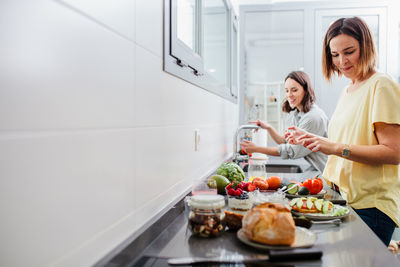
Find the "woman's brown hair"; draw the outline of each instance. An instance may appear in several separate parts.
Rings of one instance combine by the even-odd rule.
[[[366,78],[375,67],[377,62],[377,54],[374,41],[373,36],[366,23],[361,19],[357,17],[350,18],[341,18],[337,20],[330,26],[325,35],[323,43],[322,56],[322,72],[326,80],[330,81],[335,72],[339,77],[343,74],[336,68],[332,61],[332,56],[329,45],[331,40],[338,35],[343,34],[350,36],[356,39],[360,45],[359,72],[357,75],[360,79]]]
[[[290,73],[289,73],[285,79],[285,81],[290,78],[294,80],[300,84],[303,88],[305,92],[304,96],[301,103],[303,108],[303,112],[305,113],[309,112],[312,106],[312,105],[315,101],[315,95],[314,90],[311,84],[309,76],[304,72],[302,71],[294,71]],[[283,103],[282,107],[282,111],[288,113],[293,110],[297,107],[291,108],[287,99]]]

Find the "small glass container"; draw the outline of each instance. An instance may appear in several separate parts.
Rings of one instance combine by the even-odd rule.
[[[289,202],[287,198],[286,197],[285,193],[281,192],[280,190],[274,191],[261,192],[257,190],[254,191],[253,202],[253,206],[258,206],[259,204],[268,203],[279,203],[285,205],[289,208]]]
[[[264,179],[266,178],[266,167],[267,159],[265,158],[251,158],[249,159],[248,174],[248,178],[251,182],[255,177],[260,177]]]
[[[202,237],[215,237],[220,235],[225,229],[225,214],[224,210],[225,204],[225,198],[220,195],[196,195],[191,197],[190,202],[190,209],[188,221],[188,227],[194,235]]]

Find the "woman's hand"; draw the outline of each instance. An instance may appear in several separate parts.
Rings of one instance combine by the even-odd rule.
[[[254,121],[248,121],[250,122],[248,123],[255,124],[261,128],[267,130],[271,128],[272,127],[269,123],[261,121],[262,120],[258,120]]]
[[[244,141],[240,142],[240,146],[243,148],[246,153],[251,153],[256,152],[257,148],[257,147],[253,142],[246,140],[242,140]]]
[[[288,129],[284,131],[284,136],[287,142],[294,145],[298,145],[302,144],[300,141],[299,143],[297,139],[301,136],[308,134],[307,132],[295,126],[290,126],[292,127],[288,127]]]
[[[321,152],[327,155],[329,155],[334,154],[337,149],[335,143],[329,142],[327,138],[322,137],[310,134],[306,134],[301,136],[297,139],[303,146],[307,148],[313,152]]]
[[[290,144],[298,145],[302,145],[307,148],[313,152],[321,152],[327,155],[334,154],[337,149],[335,143],[329,142],[327,138],[311,134],[299,128],[293,126],[288,128],[288,130],[285,134],[285,137]]]

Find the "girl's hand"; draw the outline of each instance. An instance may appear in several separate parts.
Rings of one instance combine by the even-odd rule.
[[[248,121],[250,122],[248,123],[255,124],[261,128],[264,129],[269,130],[267,129],[271,128],[271,125],[269,123],[261,121],[262,120],[258,120],[254,121]]]
[[[256,151],[257,147],[253,142],[246,140],[242,140],[244,141],[240,142],[240,146],[243,148],[246,153],[252,153]]]

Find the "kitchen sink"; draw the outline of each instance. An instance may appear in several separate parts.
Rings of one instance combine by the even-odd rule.
[[[302,170],[300,166],[296,165],[292,165],[274,164],[266,164],[266,172],[269,173],[302,173]],[[244,167],[243,165],[243,171],[246,172],[247,172],[248,168],[248,164],[247,163]]]

